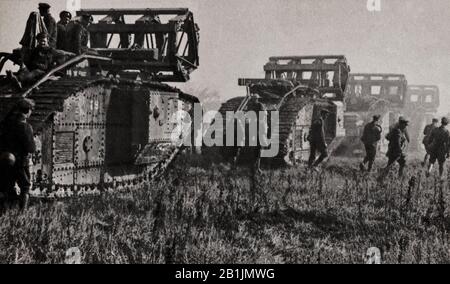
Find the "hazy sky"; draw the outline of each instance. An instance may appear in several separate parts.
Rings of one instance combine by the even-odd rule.
[[[187,7],[193,11],[201,30],[200,55],[201,64],[199,69],[192,74],[191,87],[206,87],[218,91],[223,99],[245,94],[245,90],[237,85],[237,78],[242,77],[263,77],[263,66],[271,55],[289,55],[341,54],[346,55],[353,72],[385,72],[406,74],[410,84],[436,84],[440,86],[442,101],[441,112],[450,112],[449,90],[450,85],[450,0],[381,0],[381,12],[369,12],[366,7],[367,0],[171,0],[160,1],[144,0],[82,0],[82,8],[128,8]],[[0,0],[0,50],[8,51],[18,46],[29,12],[36,9],[38,3],[44,1],[26,0]],[[66,0],[48,0],[52,7],[55,18],[65,6]]]

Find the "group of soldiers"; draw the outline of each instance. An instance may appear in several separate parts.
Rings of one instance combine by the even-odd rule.
[[[449,158],[450,148],[450,133],[447,128],[449,121],[447,117],[441,118],[441,125],[438,125],[438,119],[433,119],[432,123],[424,128],[424,136],[423,143],[427,153],[421,166],[428,166],[426,174],[430,176],[432,169],[437,160],[439,167],[439,174],[441,179],[443,178],[445,161]],[[389,142],[386,156],[388,157],[388,164],[381,172],[380,179],[384,178],[395,163],[399,163],[399,177],[403,177],[403,173],[406,163],[406,152],[409,141],[409,135],[407,129],[409,122],[406,118],[400,117],[398,123],[392,127],[386,137]],[[376,156],[379,143],[382,137],[382,128],[379,123],[380,115],[375,115],[370,123],[365,125],[361,139],[365,147],[366,156],[360,166],[361,171],[372,171],[373,166]],[[366,164],[369,164],[366,170]]]
[[[88,46],[89,36],[88,27],[93,21],[92,15],[85,15],[73,20],[70,12],[64,10],[60,14],[60,20],[57,24],[50,12],[50,5],[46,3],[39,3],[39,13],[35,12],[31,13],[27,22],[25,32],[20,43],[22,46],[21,51],[20,70],[14,74],[10,71],[7,72],[7,80],[11,81],[14,87],[21,90],[23,84],[31,84],[46,74],[54,67],[63,63],[72,57],[89,51]]]

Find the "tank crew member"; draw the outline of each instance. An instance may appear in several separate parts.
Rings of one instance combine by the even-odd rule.
[[[4,157],[8,157],[8,163],[9,165],[7,174],[2,174],[2,180],[3,192],[7,192],[8,200],[12,202],[18,199],[21,209],[27,208],[29,197],[29,191],[31,187],[30,162],[31,156],[36,150],[36,146],[34,140],[33,130],[31,126],[27,121],[31,114],[34,107],[33,101],[26,99],[21,99],[2,123],[2,130],[0,142],[0,149]],[[17,196],[14,189],[16,182],[20,189],[20,195]]]
[[[368,123],[364,128],[363,133],[361,140],[365,146],[366,156],[360,166],[361,171],[365,171],[365,164],[368,164],[368,171],[371,172],[376,157],[378,144],[381,139],[382,128],[378,123],[381,117],[380,115],[375,115],[372,122]]]
[[[403,173],[406,163],[406,149],[408,144],[407,129],[409,122],[406,118],[400,117],[398,124],[395,125],[386,136],[386,138],[389,142],[388,147],[388,151],[386,155],[389,159],[386,167],[383,171],[380,179],[384,178],[389,172],[394,163],[399,163],[399,177],[403,177]]]
[[[425,166],[427,163],[430,156],[429,145],[431,133],[432,133],[434,129],[438,128],[438,119],[434,118],[432,119],[432,123],[426,126],[423,132],[424,136],[423,140],[422,142],[425,148],[426,152],[426,154],[422,163],[422,166]]]
[[[445,161],[449,158],[450,144],[450,131],[446,128],[449,123],[448,118],[444,117],[441,121],[441,126],[433,129],[430,135],[428,147],[430,152],[430,158],[429,165],[427,173],[427,176],[430,176],[431,172],[436,161],[438,161],[439,165],[439,174],[442,181],[444,171],[444,167]]]
[[[48,34],[49,36],[49,46],[53,48],[56,48],[57,40],[57,26],[56,21],[50,13],[50,9],[51,7],[49,4],[45,3],[39,3],[39,10],[40,14],[43,18],[44,23]]]
[[[71,21],[68,25],[66,30],[67,32],[67,41],[69,45],[66,50],[74,53],[78,55],[88,52],[89,34],[88,27],[93,21],[93,17],[87,14],[83,14],[79,20]]]
[[[60,50],[66,50],[66,49],[68,45],[66,41],[67,39],[67,31],[66,33],[67,26],[70,21],[72,17],[71,13],[67,11],[62,11],[59,16],[60,16],[60,20],[57,24],[57,41],[56,48]]]
[[[327,118],[330,113],[328,110],[322,109],[320,115],[321,116],[312,123],[311,129],[308,136],[308,140],[310,143],[310,155],[308,164],[310,168],[315,169],[328,157],[327,148],[326,138],[325,133],[325,122]],[[319,152],[320,154],[319,158],[316,161],[316,152]]]
[[[22,84],[31,84],[33,83],[52,69],[56,62],[57,63],[62,64],[66,59],[66,57],[74,56],[74,54],[55,49],[48,45],[48,35],[45,33],[41,33],[37,35],[38,45],[32,52],[30,58],[30,63],[27,69],[24,65],[18,73],[17,77],[13,75],[9,74],[14,84],[20,89],[22,88]]]

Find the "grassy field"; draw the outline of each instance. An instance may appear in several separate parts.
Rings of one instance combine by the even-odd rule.
[[[264,171],[263,175],[254,177],[245,167],[234,170],[223,164],[214,164],[204,158],[185,156],[178,159],[177,166],[170,170],[165,180],[130,192],[91,197],[76,198],[61,202],[35,204],[26,212],[9,211],[0,218],[0,263],[63,263],[67,248],[77,247],[82,251],[82,263],[363,263],[367,248],[377,247],[382,251],[382,263],[450,263],[449,234],[450,222],[447,206],[449,199],[448,181],[441,183],[434,177],[427,179],[416,161],[410,163],[406,177],[400,180],[393,173],[381,183],[376,183],[377,174],[363,175],[356,170],[357,161],[334,160],[320,173],[311,173],[302,167]]]

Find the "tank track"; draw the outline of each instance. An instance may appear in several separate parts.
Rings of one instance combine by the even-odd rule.
[[[46,125],[52,121],[57,113],[61,113],[64,109],[65,100],[72,96],[82,96],[87,90],[97,88],[101,92],[104,88],[117,87],[126,87],[139,88],[151,91],[161,91],[178,93],[181,100],[192,104],[199,102],[196,97],[183,93],[178,89],[162,83],[156,82],[145,82],[123,79],[87,78],[77,77],[75,78],[64,78],[54,81],[48,81],[33,90],[27,97],[35,101],[35,109],[29,121],[35,131],[35,134],[40,134]],[[113,178],[97,183],[89,183],[81,185],[72,184],[67,185],[42,182],[34,184],[30,193],[35,198],[41,198],[48,199],[95,194],[99,194],[105,192],[114,192],[148,186],[153,181],[162,175],[174,160],[182,148],[181,144],[176,145],[165,142],[152,142],[146,145],[146,149],[160,153],[159,160],[149,165],[141,166],[141,171],[137,174]],[[3,119],[6,114],[16,101],[22,97],[19,93],[14,95],[0,96],[0,119]],[[103,168],[103,165],[94,163],[86,166]],[[75,166],[73,170],[80,169],[85,166]]]
[[[272,99],[266,100],[261,100],[269,112],[279,110],[279,152],[277,156],[270,160],[270,164],[275,165],[292,163],[290,153],[293,147],[293,128],[295,125],[299,111],[308,105],[318,105],[322,104],[327,105],[326,101],[321,102],[320,100],[312,98],[308,96],[299,95],[288,97],[278,109],[277,103],[281,101]],[[218,111],[223,116],[225,124],[225,115],[227,111],[237,111],[246,97],[236,97],[225,102]],[[224,156],[229,157],[230,151],[225,150],[223,154]],[[224,128],[224,137],[226,137],[225,126]],[[245,107],[244,111],[248,109]]]

